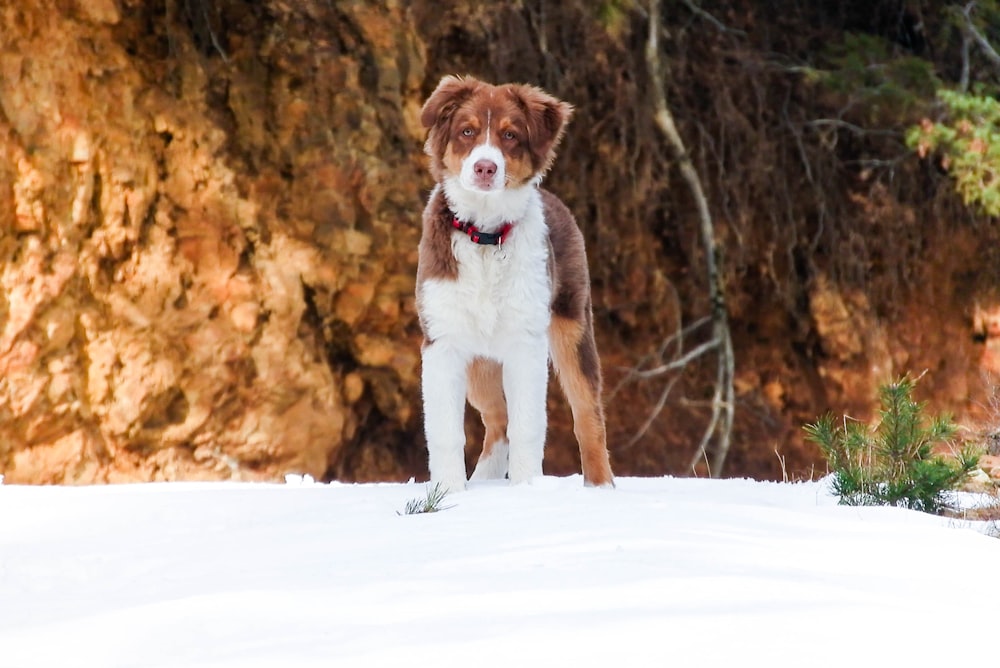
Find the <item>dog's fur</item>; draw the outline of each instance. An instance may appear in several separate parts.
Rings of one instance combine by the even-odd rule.
[[[424,334],[422,380],[425,425],[431,480],[455,491],[466,485],[464,415],[466,398],[480,412],[486,429],[483,450],[471,479],[509,478],[515,484],[541,475],[546,425],[546,389],[550,356],[572,409],[586,485],[613,486],[601,399],[601,372],[593,331],[589,278],[583,238],[571,213],[557,197],[539,187],[572,112],[571,106],[534,87],[523,85],[494,86],[472,78],[445,77],[424,105],[420,119],[429,132],[425,146],[436,185],[424,210],[416,288],[419,317]],[[512,224],[501,245],[479,245],[452,224],[455,219],[473,224],[480,232],[497,233]]]

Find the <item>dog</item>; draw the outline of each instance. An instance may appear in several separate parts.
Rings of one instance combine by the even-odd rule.
[[[466,487],[464,415],[466,400],[480,412],[485,428],[483,447],[471,479],[509,479],[512,485],[541,476],[547,423],[546,398],[550,358],[571,407],[586,486],[615,486],[607,449],[600,363],[594,337],[589,275],[583,237],[571,212],[556,196],[540,187],[574,108],[538,88],[520,84],[492,85],[471,77],[444,77],[420,110],[427,136],[425,147],[435,184],[423,213],[416,282],[416,305],[423,334],[421,374],[424,420],[431,480],[452,492]]]

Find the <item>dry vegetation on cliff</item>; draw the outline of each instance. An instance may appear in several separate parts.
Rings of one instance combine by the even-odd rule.
[[[711,312],[694,203],[655,127],[644,54],[649,20],[644,2],[369,2],[196,0],[0,3],[0,469],[10,482],[79,482],[197,478],[270,479],[292,470],[327,479],[398,479],[426,474],[418,409],[418,335],[412,298],[419,211],[428,186],[416,112],[441,75],[452,73],[537,83],[578,107],[562,152],[547,182],[575,211],[589,243],[598,336],[610,388],[608,411],[614,465],[623,475],[686,471],[709,417],[715,368],[705,359],[672,376],[637,383],[629,370],[677,356],[675,333]],[[712,211],[735,354],[735,419],[728,473],[779,477],[778,449],[793,476],[809,476],[819,454],[802,440],[799,427],[830,407],[863,418],[873,410],[878,383],[904,372],[930,370],[920,388],[938,410],[949,409],[973,432],[989,420],[985,373],[1000,368],[1000,230],[962,205],[938,164],[922,160],[904,145],[905,128],[934,111],[932,95],[901,62],[922,62],[939,82],[957,81],[970,61],[973,79],[988,77],[949,22],[951,2],[664,2],[660,43],[667,97]],[[579,470],[568,412],[553,393],[547,472]],[[676,383],[643,437],[633,438],[663,395],[664,383]],[[707,329],[686,331],[686,350],[706,340]],[[890,84],[908,96],[871,96]]]

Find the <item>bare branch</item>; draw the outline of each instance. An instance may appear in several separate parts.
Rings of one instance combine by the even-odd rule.
[[[735,373],[735,360],[730,333],[726,322],[725,336],[723,340],[723,349],[720,361],[719,385],[722,389],[722,422],[719,440],[715,450],[713,461],[713,470],[720,476],[730,447],[735,414],[735,394],[733,381]]]
[[[973,40],[982,50],[987,59],[996,67],[1000,70],[1000,54],[993,47],[986,38],[976,27],[972,19],[971,14],[975,6],[976,2],[971,2],[964,6],[960,14],[963,19],[962,29],[965,35]]]
[[[901,131],[891,130],[884,130],[865,128],[849,122],[840,119],[826,118],[821,118],[808,121],[804,125],[812,127],[831,126],[848,130],[855,134],[862,135],[876,135],[897,137],[901,135]]]
[[[680,304],[680,299],[671,283],[670,285],[674,298],[674,320],[677,324],[676,332],[664,339],[657,351],[643,356],[635,366],[623,370],[627,371],[626,375],[618,382],[608,395],[609,399],[614,397],[624,386],[635,379],[639,369],[651,359],[662,360],[667,348],[673,344],[678,354],[683,350],[683,341],[685,337],[697,328],[709,321],[709,318],[702,318],[690,325],[681,328],[682,318]]]
[[[711,320],[710,316],[705,316],[680,329],[662,342],[660,347],[657,352],[657,357],[661,360],[667,349],[673,343],[678,354],[683,348],[683,340],[702,326],[709,323]],[[680,314],[678,308],[677,319],[680,323]]]
[[[711,340],[676,361],[662,366],[666,369],[682,367],[684,358],[693,359],[710,349],[718,349],[718,363],[715,388],[712,404],[712,415],[696,454],[696,460],[707,456],[707,448],[713,436],[718,435],[711,464],[711,475],[720,476],[729,449],[733,418],[733,385],[734,363],[730,328],[718,264],[718,251],[711,214],[700,178],[677,128],[668,104],[663,79],[663,67],[660,58],[658,37],[660,32],[660,0],[649,0],[649,29],[646,50],[646,58],[651,77],[654,100],[654,122],[668,143],[678,164],[679,170],[693,197],[698,214],[700,234],[705,250],[706,271],[710,301],[713,334]],[[661,405],[669,391],[669,386],[661,396]]]
[[[655,406],[650,412],[645,421],[629,441],[623,448],[627,449],[633,446],[645,435],[656,418],[662,411],[665,406],[670,393],[681,376],[675,376],[666,383]]]
[[[698,461],[708,458],[707,451],[708,445],[719,424],[721,418],[725,425],[725,415],[723,411],[723,397],[725,381],[726,365],[722,363],[722,356],[720,356],[720,363],[717,369],[717,377],[715,385],[713,398],[711,402],[712,413],[698,448],[692,458],[689,467],[694,473]],[[721,473],[721,469],[728,451],[729,440],[727,437],[724,441],[724,449],[720,444],[709,464],[709,476],[715,477]],[[728,412],[732,414],[732,406],[728,405]]]
[[[702,18],[710,23],[717,28],[720,32],[736,34],[736,35],[745,36],[746,32],[738,29],[734,29],[727,26],[710,13],[705,10],[692,0],[682,0],[684,5],[694,14]]]
[[[960,92],[964,93],[968,91],[970,79],[970,54],[971,40],[968,35],[963,32],[961,51],[962,62],[961,73],[959,84],[959,88]]]
[[[642,380],[651,378],[682,368],[698,357],[720,346],[721,341],[714,338],[704,343],[703,343],[689,351],[680,357],[669,362],[647,370],[633,372],[633,377]]]
[[[710,322],[711,318],[707,315],[679,330],[664,339],[656,353],[650,353],[642,357],[636,365],[630,368],[621,368],[628,372],[609,394],[612,398],[624,385],[638,378],[650,370],[641,368],[651,359],[662,360],[668,347],[675,345],[675,354],[681,354],[683,347],[683,342],[686,337],[701,326]],[[678,313],[678,322],[680,317]]]

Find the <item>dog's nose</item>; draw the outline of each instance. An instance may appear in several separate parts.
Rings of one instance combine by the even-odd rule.
[[[497,166],[495,162],[485,159],[480,159],[474,165],[474,171],[476,176],[482,178],[487,177],[491,177],[497,172]]]

